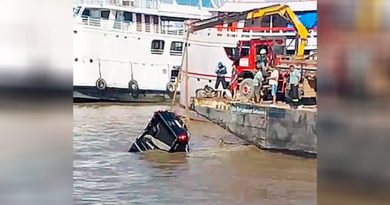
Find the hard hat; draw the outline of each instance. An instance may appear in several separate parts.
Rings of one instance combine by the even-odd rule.
[[[223,67],[223,66],[222,62],[218,62],[218,67]]]
[[[260,54],[266,54],[266,50],[265,49],[261,49]]]

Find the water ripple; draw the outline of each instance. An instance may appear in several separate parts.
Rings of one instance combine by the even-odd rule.
[[[190,128],[192,136],[190,153],[177,153],[171,154],[159,151],[155,151],[139,154],[127,153],[130,145],[144,128],[152,116],[155,110],[167,109],[167,106],[153,105],[136,106],[130,105],[84,104],[80,105],[74,104],[74,204],[81,204],[221,204],[292,204],[314,204],[316,200],[316,161],[311,159],[305,159],[274,153],[264,152],[252,146],[246,146],[244,142],[231,134],[212,124],[199,122],[192,122]],[[229,144],[220,144],[220,138]]]

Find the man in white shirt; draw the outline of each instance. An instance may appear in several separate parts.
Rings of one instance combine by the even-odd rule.
[[[273,98],[273,104],[276,104],[276,98],[277,88],[278,84],[279,72],[277,68],[273,68],[271,67],[272,72],[271,73],[269,80],[269,84],[271,87],[271,94]]]

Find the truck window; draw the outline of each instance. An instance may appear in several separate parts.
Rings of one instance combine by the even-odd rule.
[[[241,50],[241,57],[246,56],[250,55],[249,54],[249,49],[251,48],[247,47],[242,47]]]
[[[230,47],[224,47],[225,52],[229,59],[233,61],[237,60],[239,56],[238,55],[238,48]]]

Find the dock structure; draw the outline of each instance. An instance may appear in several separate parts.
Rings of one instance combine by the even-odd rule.
[[[317,151],[317,129],[316,125],[317,119],[317,108],[303,108],[293,109],[288,106],[283,105],[279,105],[275,107],[265,104],[259,104],[235,102],[225,100],[207,99],[193,99],[193,109],[199,114],[205,117],[209,120],[217,124],[250,143],[262,149],[266,149],[284,151],[302,154],[316,155]]]

